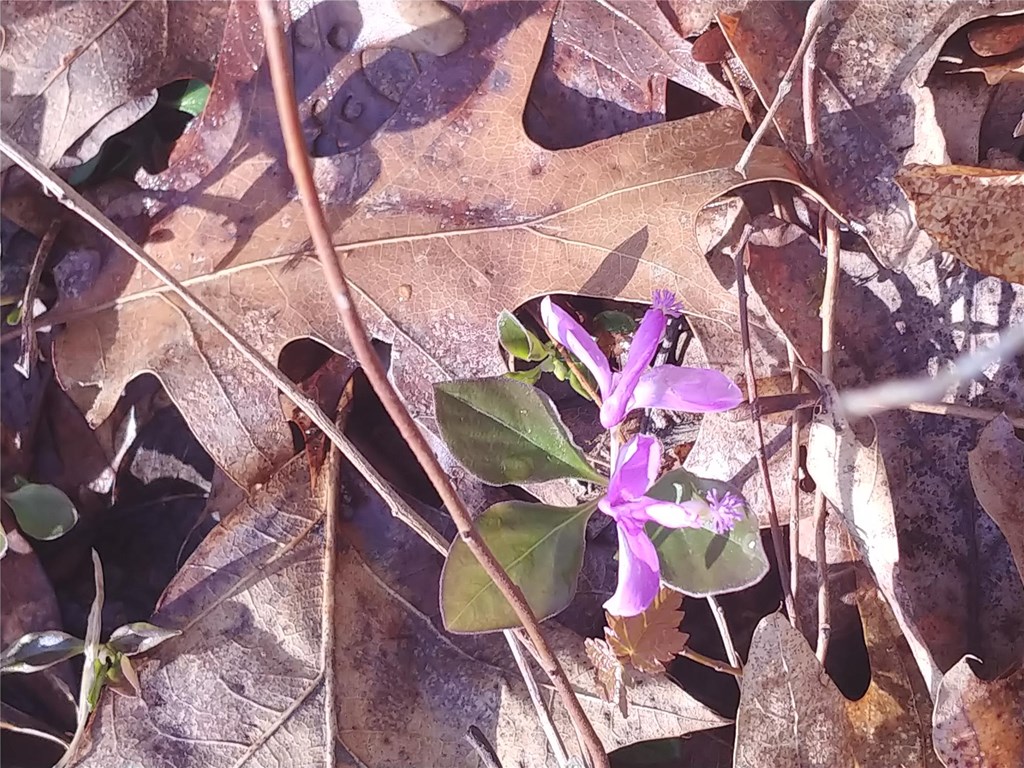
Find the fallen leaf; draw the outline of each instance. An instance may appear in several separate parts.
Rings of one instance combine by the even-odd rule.
[[[971,49],[980,56],[990,57],[1008,54],[1024,46],[1024,18],[1018,17],[994,17],[981,20],[969,27],[967,34]]]
[[[909,0],[882,6],[869,2],[834,2],[818,37],[819,149],[825,177],[817,180],[823,195],[848,216],[864,225],[871,248],[887,264],[899,269],[927,254],[933,245],[918,228],[909,212],[909,204],[892,177],[902,165],[913,162],[948,163],[946,140],[936,117],[935,93],[924,84],[947,37],[969,21],[982,16],[1017,10],[1017,3],[1001,0],[963,0],[938,4]],[[785,1],[751,3],[721,26],[729,42],[751,78],[763,102],[770,103],[801,39],[805,9]],[[784,99],[774,122],[796,156],[805,154],[801,97],[800,67],[790,92]],[[977,113],[965,116],[977,127],[988,99],[976,103]],[[905,23],[891,23],[896,17],[912,20]]]
[[[1018,668],[1004,678],[991,682],[979,681],[968,662],[970,656],[966,656],[944,675],[936,697],[933,718],[933,738],[936,751],[946,768],[1008,768],[1024,764],[1024,730],[1019,726],[1024,720],[1024,669]]]
[[[658,673],[665,671],[665,663],[671,660],[686,647],[687,635],[678,629],[683,617],[682,608],[683,596],[677,592],[662,587],[651,605],[643,613],[633,617],[622,617],[606,614],[608,624],[605,630],[606,640],[615,655],[641,672]]]
[[[993,275],[1012,282],[1024,283],[1024,232],[1017,222],[1019,212],[1024,209],[1024,173],[954,165],[950,166],[908,165],[900,170],[895,178],[913,203],[918,225],[932,236],[942,248],[953,253],[963,262],[983,273]]]
[[[522,130],[522,111],[551,16],[549,5],[470,4],[462,12],[468,40],[458,52],[427,62],[399,108],[373,138],[344,154],[318,158],[316,169],[340,250],[371,335],[392,345],[391,376],[420,423],[434,431],[431,384],[439,380],[504,372],[493,333],[498,313],[540,293],[561,291],[648,300],[653,286],[674,288],[682,295],[703,333],[719,328],[711,364],[732,367],[740,359],[730,329],[734,306],[694,242],[690,221],[703,202],[744,182],[730,167],[743,148],[740,115],[727,110],[637,131],[575,150],[547,151],[533,143]],[[191,144],[153,185],[163,190],[152,212],[156,230],[177,236],[150,240],[148,250],[264,354],[274,358],[287,340],[309,335],[342,352],[347,346],[316,263],[306,255],[306,229],[285,168],[277,119],[264,66],[253,69],[263,45],[251,8],[238,4],[231,12],[217,78]],[[220,466],[245,488],[264,477],[285,459],[285,427],[272,411],[275,394],[213,329],[187,311],[149,276],[123,257],[112,259],[91,295],[62,309],[76,317],[58,343],[56,355],[61,381],[93,423],[109,411],[123,385],[143,370],[155,370],[195,433]],[[310,47],[297,49],[303,110],[309,129],[322,135],[344,121],[317,123],[310,100],[333,98]],[[750,176],[794,179],[788,158],[778,150],[760,149]]]
[[[262,489],[206,538],[168,588],[152,620],[159,627],[182,630],[138,662],[139,698],[105,696],[91,727],[92,745],[78,765],[172,764],[181,768],[231,766],[245,758],[297,766],[367,765],[376,768],[422,765],[460,765],[474,754],[462,737],[471,724],[479,727],[495,747],[504,765],[546,765],[553,759],[525,687],[501,637],[450,637],[441,628],[436,595],[442,559],[399,522],[352,472],[342,475],[348,499],[339,527],[335,571],[325,575],[322,497],[311,492],[305,458],[301,455],[284,466]],[[717,726],[725,722],[664,677],[653,677],[632,688],[629,719],[602,701],[580,635],[550,621],[544,628],[605,745],[611,749],[642,739],[660,738]],[[559,731],[568,735],[572,728],[560,706],[552,712]],[[451,526],[446,516],[431,511],[432,523]],[[535,672],[544,695],[554,696],[550,686]]]
[[[1003,415],[989,423],[981,433],[977,445],[969,454],[969,467],[972,486],[984,510],[996,523],[1008,542],[1019,573],[1024,579],[1024,442],[1017,438],[1009,420]]]
[[[36,3],[13,3],[4,14],[5,37],[0,59],[4,129],[23,146],[32,148],[43,163],[50,166],[107,114],[173,80],[195,78],[210,82],[220,45],[229,3],[215,0],[188,3],[111,1],[106,2]]]
[[[606,639],[586,638],[584,643],[587,656],[594,668],[597,683],[602,699],[609,703],[618,703],[624,701],[624,667]]]
[[[821,668],[806,640],[781,614],[775,613],[764,618],[755,631],[743,677],[736,726],[735,768],[792,768],[844,766],[855,765],[852,736],[845,715],[846,701]]]

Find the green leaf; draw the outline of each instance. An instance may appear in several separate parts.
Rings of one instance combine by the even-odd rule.
[[[171,106],[194,117],[198,116],[204,109],[210,93],[210,86],[200,80],[192,79],[188,83],[181,96],[169,102]]]
[[[540,620],[553,616],[568,606],[575,592],[584,552],[586,523],[597,508],[596,502],[568,508],[516,501],[497,503],[475,520],[478,531],[511,578],[522,590],[529,605]],[[465,633],[494,631],[519,626],[516,614],[461,538],[457,538],[450,548],[441,576],[441,611],[445,626],[450,632]]]
[[[445,382],[435,386],[435,405],[442,436],[453,453],[466,468],[485,482],[496,485],[546,481],[558,478],[580,478],[601,483],[607,481],[589,465],[562,423],[549,397],[533,387],[506,377],[488,378]]]
[[[114,630],[107,642],[107,646],[116,652],[129,656],[135,655],[149,650],[166,640],[181,634],[179,630],[164,629],[147,622],[136,622],[124,625]]]
[[[759,581],[768,571],[769,563],[761,541],[757,520],[744,505],[745,516],[724,536],[705,528],[668,529],[650,522],[645,528],[659,554],[662,581],[667,585],[693,597],[702,597],[741,590]],[[710,489],[737,492],[724,482],[700,478],[682,469],[678,469],[665,474],[646,494],[657,499],[679,502],[696,498],[702,500]]]
[[[539,365],[530,369],[519,371],[514,371],[503,374],[507,377],[531,385],[535,385],[542,375],[542,367]]]
[[[507,311],[502,311],[497,320],[497,325],[499,341],[503,348],[515,357],[524,361],[539,362],[549,355],[541,341],[531,332],[511,313]]]
[[[594,318],[595,323],[609,333],[624,335],[630,335],[634,333],[637,327],[635,320],[630,316],[623,312],[615,310],[609,310],[598,313]]]
[[[0,673],[30,673],[42,670],[71,658],[83,652],[85,644],[82,640],[57,629],[27,633],[14,642],[0,654]]]
[[[24,533],[38,540],[52,540],[60,537],[73,527],[78,519],[78,513],[70,499],[59,489],[51,485],[28,483],[14,491],[2,494],[4,499],[12,509],[19,526]]]

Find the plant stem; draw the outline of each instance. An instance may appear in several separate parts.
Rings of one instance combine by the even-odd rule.
[[[62,225],[60,218],[52,222],[42,238],[36,251],[26,283],[22,300],[21,324],[22,346],[22,356],[14,366],[26,379],[30,377],[38,356],[38,344],[35,331],[32,325],[35,296],[45,263]]]
[[[273,0],[261,0],[258,7],[267,48],[267,54],[277,109],[282,126],[289,166],[295,179],[313,242],[330,290],[356,355],[375,392],[450,513],[464,542],[513,609],[540,657],[542,666],[560,695],[574,723],[582,733],[594,768],[608,768],[608,757],[565,672],[544,636],[537,619],[518,586],[512,581],[476,529],[469,511],[455,490],[419,428],[391,385],[358,314],[331,238],[319,199],[301,126],[282,23]]]
[[[737,678],[741,678],[743,673],[740,668],[725,663],[699,653],[687,647],[678,654],[684,657],[710,668],[718,672],[730,674]]]
[[[742,669],[742,663],[735,648],[723,609],[715,596],[710,595],[706,598],[710,606],[721,637],[726,654],[732,666],[738,669]]]

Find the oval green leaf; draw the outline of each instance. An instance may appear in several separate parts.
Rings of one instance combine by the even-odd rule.
[[[435,408],[443,439],[458,460],[472,473],[489,484],[497,485],[539,482],[561,478],[578,478],[600,483],[607,481],[590,466],[562,423],[549,397],[531,386],[506,377],[447,381],[435,386]]]
[[[62,491],[51,485],[28,483],[14,491],[2,494],[4,499],[12,509],[19,526],[24,533],[38,540],[52,540],[58,538],[74,527],[78,519],[78,513],[73,503]]]
[[[42,670],[71,658],[83,652],[85,644],[82,640],[62,631],[54,630],[27,633],[13,643],[0,654],[0,673],[30,673]]]
[[[586,523],[597,508],[596,502],[568,508],[513,501],[496,504],[489,508],[475,521],[478,531],[511,578],[519,587],[539,620],[549,618],[567,607],[575,593],[584,553]],[[455,633],[489,632],[519,626],[520,622],[512,608],[480,565],[463,540],[459,537],[451,546],[442,571],[440,588],[442,617],[446,628]]]
[[[645,529],[658,550],[662,580],[668,586],[692,597],[703,597],[741,590],[761,580],[768,571],[769,562],[761,541],[757,519],[744,504],[744,516],[728,534],[720,535],[706,528],[669,529],[649,522]],[[666,473],[646,494],[655,499],[679,502],[697,498],[703,500],[706,493],[713,489],[738,495],[727,483],[701,478],[681,469]]]
[[[503,310],[498,317],[497,326],[499,341],[502,347],[515,357],[523,361],[538,362],[547,357],[548,353],[541,341],[531,332],[510,312]]]

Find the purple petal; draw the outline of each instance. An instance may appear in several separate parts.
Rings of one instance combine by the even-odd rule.
[[[697,412],[713,412],[729,410],[737,406],[743,399],[742,393],[735,383],[721,372],[709,369],[664,365],[645,372],[634,390],[630,408],[657,408],[674,411]]]
[[[695,528],[702,528],[701,515],[705,507],[701,502],[693,501],[677,503],[644,499],[648,502],[644,508],[644,513],[653,521],[667,528],[677,529],[686,527]]]
[[[657,478],[661,466],[662,446],[656,437],[641,434],[636,436],[620,449],[616,458],[606,497],[613,506],[622,502],[640,498]]]
[[[646,312],[633,338],[625,365],[616,379],[612,392],[604,400],[601,410],[601,423],[607,430],[620,423],[629,409],[628,404],[638,381],[650,365],[667,328],[667,317],[661,310],[652,308]]]
[[[710,510],[711,518],[710,529],[719,534],[724,534],[730,531],[744,516],[744,503],[742,499],[731,492],[726,491],[724,495],[719,494],[718,489],[712,489],[706,496]]]
[[[621,525],[618,529],[619,545],[619,562],[618,585],[615,593],[604,605],[605,610],[612,615],[627,617],[640,614],[649,606],[656,596],[660,587],[660,575],[657,554],[652,542],[642,530],[630,535]]]
[[[541,304],[541,319],[549,335],[577,357],[593,375],[598,385],[602,400],[606,398],[612,387],[612,375],[608,361],[588,332],[562,308],[552,302],[550,297],[545,297]]]
[[[656,289],[652,295],[652,308],[659,311],[668,316],[673,318],[678,317],[683,313],[683,307],[682,302],[678,299],[674,292],[666,289]]]

